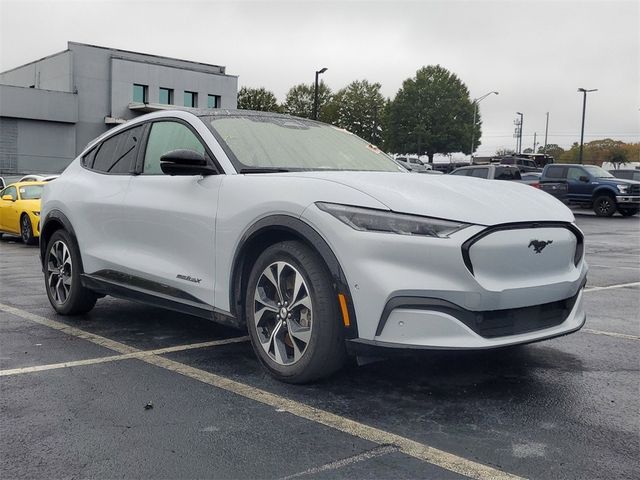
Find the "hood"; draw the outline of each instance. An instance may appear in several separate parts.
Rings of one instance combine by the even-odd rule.
[[[605,178],[596,178],[595,181],[599,183],[609,183],[625,185],[636,185],[640,184],[640,181],[633,180],[614,177],[612,178],[609,177]]]
[[[528,185],[510,181],[488,180],[448,175],[441,176],[399,172],[305,172],[284,174],[300,177],[313,178],[338,183],[355,189],[374,198],[393,211],[433,217],[483,225],[494,225],[503,223],[535,221],[553,221],[574,222],[574,216],[567,207],[550,195]],[[336,199],[318,197],[318,200],[330,202]]]

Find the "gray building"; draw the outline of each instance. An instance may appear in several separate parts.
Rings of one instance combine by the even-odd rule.
[[[67,50],[0,73],[0,173],[56,173],[62,171],[91,140],[115,125],[141,114],[174,106],[205,108],[237,108],[237,76],[227,75],[224,66],[213,65],[84,44],[69,41]]]

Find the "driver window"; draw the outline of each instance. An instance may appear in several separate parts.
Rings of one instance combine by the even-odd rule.
[[[581,168],[577,167],[570,167],[568,170],[567,178],[568,180],[579,181],[580,177],[582,176],[586,176],[586,174]]]
[[[160,165],[160,160],[161,156],[173,150],[182,149],[192,150],[206,156],[204,145],[188,127],[181,123],[170,121],[152,122],[144,158],[143,174],[150,175],[163,175]]]
[[[2,191],[2,196],[6,195],[10,195],[14,201],[17,200],[17,192],[15,187],[13,186],[9,187],[6,188],[6,189]]]

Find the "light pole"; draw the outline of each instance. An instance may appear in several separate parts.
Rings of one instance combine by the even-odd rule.
[[[523,123],[523,113],[519,112],[515,113],[520,116],[519,133],[518,148],[518,152],[516,153],[520,154],[522,149],[522,143]]]
[[[314,97],[313,114],[312,118],[317,121],[318,113],[318,83],[319,75],[324,73],[328,70],[325,66],[319,70],[315,72],[315,80]]]
[[[586,101],[587,93],[597,91],[597,89],[590,89],[578,88],[578,92],[583,92],[583,104],[582,117],[581,136],[579,154],[579,163],[582,164],[583,162],[583,150],[584,128],[585,123]]]
[[[548,131],[549,117],[549,112],[546,112],[546,118],[545,135],[544,146],[543,150],[543,154],[545,154],[546,156],[547,144]]]
[[[475,147],[475,134],[476,120],[478,103],[490,95],[494,94],[498,95],[500,93],[496,91],[492,91],[480,97],[473,100],[474,109],[473,118],[472,133],[471,150],[470,155],[472,160]]]

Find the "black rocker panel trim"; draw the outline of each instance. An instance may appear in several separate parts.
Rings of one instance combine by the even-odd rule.
[[[470,248],[481,239],[489,235],[498,231],[524,229],[547,228],[564,228],[570,231],[576,236],[577,242],[576,251],[574,257],[574,263],[576,267],[582,258],[584,249],[584,237],[580,230],[575,225],[565,222],[542,221],[538,222],[521,222],[507,223],[488,227],[470,238],[463,243],[461,248],[464,264],[472,275],[474,274],[473,266],[470,257]]]
[[[234,255],[230,283],[230,296],[231,314],[236,314],[242,300],[240,277],[244,268],[243,259],[245,252],[243,248],[257,236],[270,231],[275,232],[279,231],[301,237],[312,247],[317,251],[324,261],[333,279],[336,295],[340,293],[344,294],[347,300],[347,307],[350,319],[350,327],[344,327],[346,338],[350,339],[358,337],[357,321],[354,307],[347,280],[345,275],[335,255],[323,237],[312,227],[300,219],[286,215],[271,215],[260,220],[251,226],[242,236]]]

